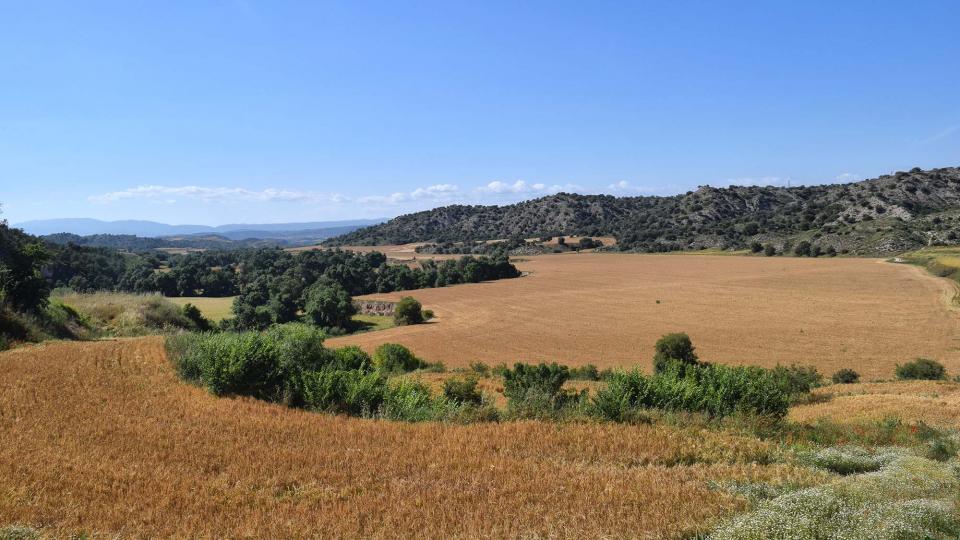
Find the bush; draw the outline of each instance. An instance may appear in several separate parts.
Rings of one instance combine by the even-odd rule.
[[[419,324],[424,322],[422,307],[419,301],[409,296],[403,298],[395,305],[394,318],[395,324],[400,325],[408,325]]]
[[[694,365],[698,363],[698,358],[695,353],[695,349],[688,335],[684,333],[671,333],[663,336],[655,343],[654,369],[655,373],[661,371],[672,359],[686,364]]]
[[[838,384],[851,384],[859,382],[859,374],[854,370],[847,368],[843,368],[834,373],[831,378],[833,383]]]
[[[600,417],[616,421],[629,421],[636,416],[641,409],[649,408],[676,411],[701,412],[714,417],[721,417],[736,413],[743,413],[780,419],[786,414],[789,404],[789,396],[782,390],[781,381],[769,370],[752,366],[692,365],[679,361],[673,361],[664,365],[662,370],[650,377],[637,370],[615,373],[610,376],[606,388],[598,390],[593,400],[594,410]]]
[[[822,384],[822,376],[814,366],[801,366],[794,364],[789,367],[778,365],[772,370],[772,374],[776,379],[782,391],[789,396],[795,396],[808,393],[814,388]]]
[[[895,373],[897,378],[903,380],[939,380],[946,379],[946,372],[944,366],[938,362],[930,359],[919,358],[911,362],[896,366]]]
[[[336,356],[322,346],[324,335],[319,329],[301,324],[290,324],[271,328],[264,332],[205,334],[186,334],[167,338],[167,353],[183,378],[200,384],[216,395],[246,395],[269,401],[297,405],[302,402],[301,382],[303,373],[328,368]]]
[[[434,420],[443,418],[446,412],[445,407],[445,401],[432,398],[429,387],[420,382],[404,379],[394,384],[388,385],[383,404],[379,411],[378,416],[387,419],[413,422]]]
[[[209,331],[213,328],[209,320],[204,317],[199,309],[190,303],[186,303],[181,309],[184,316],[193,323],[194,327],[199,331]]]
[[[512,370],[504,370],[504,394],[508,400],[508,411],[514,418],[537,418],[542,419],[562,417],[574,413],[574,409],[586,401],[586,392],[563,391],[562,386],[569,378],[569,368],[555,363],[534,365],[517,363]]]
[[[355,370],[368,371],[372,369],[373,365],[372,359],[367,353],[357,346],[346,346],[333,350],[333,360],[332,365],[333,369],[344,370]]]
[[[376,368],[385,373],[397,373],[408,372],[425,367],[426,363],[414,356],[412,352],[402,345],[390,343],[386,343],[378,347],[375,351],[373,357],[373,363]]]
[[[556,363],[535,365],[516,363],[512,370],[506,370],[503,375],[504,379],[504,395],[510,400],[523,399],[530,390],[537,390],[549,396],[555,395],[559,393],[563,385],[569,378],[569,369],[565,366]]]
[[[310,410],[325,412],[343,413],[358,416],[369,416],[380,408],[384,402],[387,386],[385,377],[379,373],[370,373],[359,370],[321,370],[305,373],[302,377],[303,401],[304,407]]]
[[[597,381],[601,379],[600,372],[596,366],[592,364],[587,364],[587,365],[575,367],[569,370],[569,378],[572,380],[582,380]]]
[[[485,378],[491,376],[491,369],[486,363],[480,362],[474,362],[470,364],[470,370],[476,374],[477,376]]]
[[[422,318],[424,321],[428,321],[434,318],[435,314],[432,310],[427,309],[422,311]]]
[[[482,403],[482,396],[477,389],[478,379],[477,375],[467,375],[469,376],[449,378],[445,381],[443,387],[445,397],[452,402],[460,404],[474,404],[478,405]]]
[[[764,248],[763,253],[764,251],[764,255],[769,257],[772,256],[776,255],[776,250],[775,246],[771,244],[767,244]]]
[[[509,370],[505,363],[501,362],[492,367],[490,370],[491,376],[496,377],[503,378]]]

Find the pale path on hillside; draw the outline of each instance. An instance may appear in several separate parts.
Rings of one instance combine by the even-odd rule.
[[[943,299],[953,288],[947,281],[923,274],[915,268],[871,259],[839,258],[819,259],[678,255],[572,254],[528,257],[517,266],[531,275],[517,279],[364,297],[390,300],[411,294],[436,313],[436,322],[329,340],[330,345],[358,344],[370,350],[382,342],[400,342],[425,358],[455,367],[479,360],[489,363],[555,361],[573,364],[593,363],[601,367],[649,364],[655,340],[665,332],[689,332],[702,358],[713,361],[765,365],[796,362],[816,365],[827,375],[842,367],[853,367],[867,379],[892,377],[894,364],[920,356],[938,359],[952,372],[960,371],[960,336],[956,312],[947,309]]]

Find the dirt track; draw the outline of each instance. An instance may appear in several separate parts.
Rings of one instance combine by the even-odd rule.
[[[774,364],[795,362],[815,364],[828,375],[840,367],[853,367],[868,379],[891,377],[894,364],[922,355],[942,361],[952,372],[960,371],[960,336],[956,312],[946,309],[944,298],[954,290],[946,281],[924,274],[917,268],[870,259],[819,259],[669,255],[571,254],[530,257],[517,265],[532,275],[519,279],[369,297],[393,299],[411,293],[439,316],[432,324],[394,329],[331,340],[330,345],[357,344],[370,349],[383,342],[400,342],[429,360],[460,366],[472,362],[558,361],[573,364],[593,363],[599,366],[648,365],[653,345],[658,336],[671,331],[688,331],[704,359],[730,363]]]

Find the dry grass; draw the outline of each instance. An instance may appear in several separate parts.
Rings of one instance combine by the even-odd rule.
[[[960,372],[960,335],[957,331],[957,314],[944,306],[955,290],[950,281],[932,277],[918,267],[888,263],[874,259],[818,259],[673,255],[573,254],[526,257],[517,267],[531,275],[516,279],[370,297],[391,300],[411,293],[438,317],[429,325],[404,327],[332,340],[332,344],[358,344],[370,350],[382,342],[400,342],[429,361],[444,361],[448,367],[466,366],[471,362],[556,361],[573,365],[593,363],[599,367],[649,365],[654,341],[666,332],[688,331],[703,358],[719,362],[771,366],[779,363],[813,364],[828,375],[840,368],[853,367],[867,379],[891,378],[895,364],[920,356],[938,359],[952,372]]]
[[[161,337],[97,342],[52,343],[0,353],[0,523],[29,524],[57,537],[85,531],[108,537],[429,537],[558,537],[678,537],[704,528],[744,506],[742,501],[707,487],[708,479],[811,483],[820,477],[785,465],[762,466],[773,450],[766,443],[722,433],[657,426],[590,424],[556,425],[532,422],[469,425],[407,424],[313,414],[247,399],[220,399],[178,381],[164,357]]]
[[[232,309],[233,301],[235,297],[220,297],[216,298],[206,297],[168,297],[168,300],[181,307],[188,303],[192,304],[199,309],[204,317],[216,323],[224,319],[229,319],[234,316]]]
[[[804,422],[826,417],[841,422],[856,423],[896,416],[906,422],[922,421],[933,426],[960,428],[960,384],[943,381],[904,381],[902,382],[867,383],[844,385],[833,385],[814,391],[815,396],[820,396],[827,401],[792,408],[788,416],[792,420]]]
[[[181,313],[180,308],[164,297],[156,294],[139,294],[104,292],[95,293],[70,293],[57,297],[61,302],[73,308],[86,318],[94,328],[103,333],[116,336],[131,336],[151,334],[168,327],[182,327],[190,324]]]

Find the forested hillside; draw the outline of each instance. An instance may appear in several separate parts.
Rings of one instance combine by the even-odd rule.
[[[564,234],[617,237],[619,250],[653,252],[710,248],[739,249],[762,246],[777,252],[791,252],[804,241],[824,251],[860,254],[893,253],[932,244],[953,244],[960,241],[960,167],[925,170],[915,169],[855,183],[797,187],[732,186],[727,188],[702,187],[695,191],[668,197],[622,197],[563,193],[507,206],[452,206],[401,216],[380,225],[367,227],[325,242],[329,245],[380,245],[427,241],[446,242],[539,237]]]

